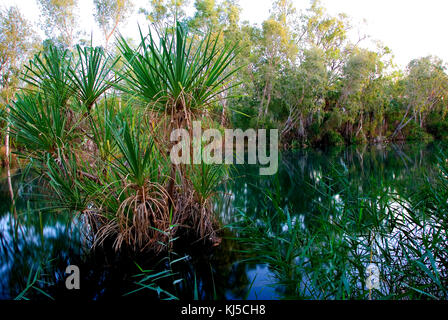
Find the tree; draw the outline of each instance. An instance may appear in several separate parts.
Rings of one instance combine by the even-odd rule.
[[[325,63],[324,54],[319,48],[313,48],[303,53],[304,59],[300,66],[296,67],[294,66],[286,71],[279,83],[278,90],[288,110],[288,117],[282,129],[282,136],[292,135],[302,141],[306,141],[306,129],[314,114],[323,108],[323,103],[326,92],[326,87],[328,74]],[[306,121],[306,115],[311,117],[307,117],[310,121]]]
[[[176,20],[179,21],[185,19],[186,15],[185,10],[188,4],[188,0],[149,0],[149,10],[145,8],[140,8],[139,12],[145,15],[148,20],[155,25],[158,30],[163,30],[170,24],[175,24]]]
[[[22,16],[17,7],[10,7],[9,9],[0,11],[0,94],[0,106],[5,105],[8,116],[11,110],[8,105],[10,100],[18,85],[21,67],[25,61],[29,58],[34,41],[34,36],[30,24]],[[9,189],[11,199],[14,204],[14,194],[12,186],[11,174],[9,165],[10,149],[10,130],[9,123],[6,127],[5,144],[5,162],[7,170]],[[17,217],[14,206],[14,216]]]
[[[448,95],[448,76],[445,71],[446,67],[442,60],[436,57],[429,56],[422,58],[412,60],[407,67],[407,75],[404,80],[404,95],[407,101],[407,106],[403,116],[400,122],[391,136],[392,139],[399,134],[412,120],[416,121],[422,128],[427,115],[439,105],[447,101]]]
[[[383,69],[384,65],[379,54],[365,49],[355,49],[353,53],[349,57],[343,69],[341,84],[342,84],[341,93],[339,103],[346,115],[346,136],[351,138],[353,131],[353,124],[358,120],[358,126],[355,136],[362,132],[365,107],[365,94],[367,89],[378,79],[382,77]]]
[[[94,16],[97,23],[103,33],[105,41],[105,45],[106,49],[111,38],[117,29],[120,23],[123,23],[128,16],[132,12],[133,5],[131,0],[94,0],[95,9]]]
[[[408,66],[408,74],[406,91],[409,102],[413,113],[413,117],[420,125],[422,127],[427,114],[432,111],[436,105],[448,97],[448,77],[445,71],[447,66],[437,57],[429,56],[411,61]]]
[[[261,41],[261,61],[260,68],[263,75],[263,86],[259,110],[259,118],[263,115],[267,115],[272,96],[272,91],[275,85],[276,77],[281,67],[286,67],[290,63],[294,63],[297,53],[297,47],[294,41],[293,34],[289,27],[288,21],[295,13],[295,9],[289,1],[285,0],[277,0],[273,5],[270,18],[262,23],[263,35]]]
[[[30,24],[21,14],[18,8],[14,7],[10,7],[9,9],[0,11],[0,72],[1,102],[7,104],[18,84],[21,67],[29,58],[36,39]]]
[[[77,16],[75,12],[77,8],[77,0],[38,0],[41,10],[41,17],[43,20],[44,29],[46,34],[49,38],[56,37],[62,44],[71,49],[79,32],[77,32]],[[53,32],[56,30],[56,34]]]
[[[215,30],[220,29],[219,20],[221,12],[221,8],[217,5],[215,0],[196,0],[194,4],[196,11],[192,19],[190,19],[189,24],[193,29],[204,31],[211,30]]]
[[[351,27],[348,17],[344,13],[334,17],[328,14],[322,5],[320,0],[313,0],[310,8],[301,17],[301,24],[297,29],[297,39],[299,47],[304,48],[318,47],[324,52],[327,67],[331,73],[329,78],[330,84],[334,83],[340,75],[347,58],[352,51],[366,36],[361,36],[355,45],[350,45],[347,34]]]

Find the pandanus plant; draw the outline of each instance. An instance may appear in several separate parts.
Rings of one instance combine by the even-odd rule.
[[[168,30],[155,39],[150,31],[146,38],[140,31],[141,41],[137,50],[132,49],[123,37],[119,39],[118,45],[124,60],[125,67],[120,76],[125,82],[117,87],[121,90],[137,97],[145,103],[151,112],[159,113],[159,117],[165,117],[168,135],[173,129],[184,128],[192,132],[192,121],[206,115],[208,110],[218,98],[222,92],[232,87],[229,83],[233,74],[237,72],[239,68],[229,69],[237,53],[237,44],[232,44],[219,45],[219,37],[213,38],[212,33],[199,40],[189,34],[185,26],[177,23],[174,34]],[[200,225],[194,225],[202,237],[210,236],[212,239],[214,234],[211,221],[210,212],[204,212],[203,207],[211,207],[200,202],[198,210],[191,207],[198,207],[194,200],[202,190],[188,178],[188,171],[179,166],[172,164],[169,183],[167,187],[169,206],[176,214],[180,211],[189,213],[191,221],[200,221]],[[181,186],[176,192],[175,183],[179,175]],[[171,148],[173,144],[165,141],[165,145]],[[204,196],[198,198],[205,199],[210,197]],[[200,219],[193,215],[201,215]]]
[[[71,85],[72,79],[71,81],[70,71],[72,67],[72,55],[68,50],[62,49],[52,45],[51,44],[48,48],[39,54],[35,55],[34,59],[30,61],[29,65],[25,66],[25,71],[22,80],[30,86],[31,91],[40,93],[45,95],[46,100],[48,100],[59,106],[64,107],[74,91]]]
[[[58,104],[52,99],[46,99],[41,93],[33,94],[24,94],[22,93],[17,95],[15,100],[11,107],[11,111],[9,117],[11,124],[11,133],[16,137],[16,141],[25,146],[29,152],[28,155],[34,158],[42,157],[44,152],[54,154],[59,150],[63,150],[72,139],[76,136],[75,132],[76,126],[68,126],[65,114]]]
[[[213,39],[211,34],[200,40],[196,40],[193,36],[189,36],[187,29],[181,24],[177,24],[174,36],[167,30],[163,35],[159,35],[158,44],[150,32],[145,38],[140,31],[141,41],[137,51],[131,48],[122,36],[119,40],[118,45],[125,62],[125,71],[121,75],[127,85],[118,87],[132,95],[136,95],[146,102],[151,105],[152,109],[164,113],[169,113],[175,120],[179,120],[176,125],[185,125],[179,118],[183,113],[183,119],[188,120],[193,113],[204,111],[218,98],[219,94],[228,89],[231,76],[239,69],[228,70],[237,53],[237,45],[226,44],[222,47],[218,46],[219,36]]]
[[[202,237],[214,235],[211,213],[211,198],[223,172],[219,167],[183,168],[170,164],[167,133],[176,128],[190,129],[191,121],[203,115],[222,91],[228,89],[230,78],[237,70],[226,71],[236,55],[236,46],[218,47],[218,40],[208,36],[201,41],[188,36],[185,27],[178,25],[174,34],[167,32],[158,38],[157,44],[151,33],[145,38],[142,34],[140,47],[133,51],[123,38],[118,42],[125,65],[118,78],[111,72],[118,61],[106,57],[101,49],[77,47],[77,58],[66,50],[50,47],[31,62],[24,77],[31,91],[19,96],[12,107],[10,120],[16,139],[22,143],[22,152],[46,179],[55,192],[57,200],[52,200],[53,206],[84,214],[95,236],[93,244],[102,244],[113,238],[116,250],[124,246],[139,250],[150,248],[158,252],[168,247],[178,229],[185,226],[195,229]],[[105,93],[112,85],[126,93],[118,108],[113,98],[106,97]],[[136,101],[144,101],[149,108],[139,109]],[[123,78],[120,84],[110,80]]]
[[[97,99],[102,95],[110,88],[113,82],[109,77],[110,73],[118,61],[118,59],[113,60],[109,57],[106,57],[102,48],[98,47],[94,48],[81,48],[78,44],[77,49],[79,59],[75,67],[68,70],[71,76],[71,83],[74,90],[73,90],[80,102],[86,107],[89,113]]]
[[[31,91],[45,94],[47,100],[51,100],[62,108],[66,107],[67,101],[73,96],[90,111],[95,102],[109,89],[114,82],[110,77],[111,71],[117,63],[118,59],[113,59],[105,55],[103,49],[98,47],[94,48],[90,47],[81,48],[78,44],[77,48],[78,60],[74,59],[73,54],[68,50],[49,45],[47,49],[41,53],[36,55],[25,68],[26,70],[22,78],[30,87]]]

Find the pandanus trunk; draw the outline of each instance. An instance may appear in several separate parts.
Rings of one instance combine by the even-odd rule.
[[[172,132],[177,129],[185,129],[190,132],[190,136],[192,135],[191,130],[188,125],[189,123],[189,117],[186,113],[185,102],[182,98],[180,101],[175,102],[173,105],[173,110],[171,114],[171,118],[170,123],[168,127],[168,136]],[[172,162],[171,167],[170,177],[167,188],[169,212],[174,211],[176,209],[174,201],[175,195],[175,190],[176,174],[178,170],[178,166]],[[169,144],[168,157],[169,157],[171,151],[176,143],[177,142],[172,142]]]

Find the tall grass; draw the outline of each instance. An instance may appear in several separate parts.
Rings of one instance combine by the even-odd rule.
[[[241,224],[235,228],[237,239],[247,247],[248,259],[267,264],[276,277],[278,287],[283,297],[292,299],[447,299],[447,263],[448,247],[446,242],[448,217],[446,209],[447,181],[447,168],[446,157],[442,156],[439,163],[440,172],[435,183],[428,181],[428,187],[413,197],[405,198],[397,194],[386,185],[372,186],[370,193],[362,193],[350,183],[349,173],[343,167],[336,169],[314,187],[319,196],[310,220],[294,213],[292,207],[280,207],[275,191],[265,193],[265,212],[255,218],[240,212]],[[380,285],[377,289],[366,287],[367,269],[372,264],[378,267],[380,274]]]

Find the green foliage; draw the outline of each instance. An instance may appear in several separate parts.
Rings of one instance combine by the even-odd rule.
[[[191,180],[193,187],[197,194],[201,203],[205,203],[205,201],[209,200],[216,195],[218,188],[226,181],[223,181],[227,173],[228,169],[226,166],[215,164],[207,164],[203,162],[199,165],[195,165],[191,166],[190,174]]]
[[[337,146],[344,145],[345,143],[344,139],[340,133],[336,131],[332,130],[328,130],[323,136],[321,140],[321,143],[326,146]]]
[[[45,51],[35,55],[34,59],[30,61],[29,65],[25,65],[25,72],[23,76],[23,81],[30,85],[33,90],[45,95],[45,98],[52,102],[56,105],[64,108],[73,91],[71,84],[72,60],[72,54],[67,50],[50,44]]]
[[[202,166],[189,171],[171,164],[169,154],[169,139],[172,127],[187,127],[191,116],[201,116],[204,110],[209,109],[227,87],[229,79],[236,70],[226,71],[235,57],[236,47],[228,45],[220,48],[217,40],[209,36],[195,43],[182,26],[177,25],[175,39],[167,31],[157,46],[152,35],[142,36],[141,48],[134,51],[122,37],[119,43],[126,65],[121,75],[124,81],[113,72],[118,60],[107,57],[101,48],[77,47],[77,56],[68,50],[49,43],[43,52],[37,54],[27,67],[23,79],[29,86],[17,95],[7,119],[11,126],[11,132],[19,149],[17,153],[27,162],[27,173],[32,169],[53,192],[52,210],[84,214],[92,231],[93,242],[96,247],[112,240],[114,249],[130,248],[135,251],[151,250],[157,253],[172,248],[170,241],[180,228],[190,228],[203,239],[214,239],[215,226],[211,201],[225,173],[221,166]],[[124,91],[110,97],[105,94],[113,86]],[[216,122],[211,119],[205,125],[215,126]]]
[[[75,54],[77,58],[52,45],[29,65],[25,80],[34,88],[36,80],[42,85],[53,87],[53,95],[64,103],[68,96],[76,94],[79,100],[90,108],[101,94],[113,83],[106,73],[106,69],[122,69],[120,75],[124,81],[115,87],[123,92],[121,99],[137,99],[159,111],[175,110],[176,117],[182,118],[179,114],[182,109],[199,117],[206,107],[215,119],[223,124],[229,119],[234,127],[279,128],[283,146],[316,144],[322,142],[328,130],[339,131],[345,142],[358,144],[381,141],[429,139],[427,132],[438,139],[443,135],[436,132],[444,126],[429,126],[428,116],[434,114],[445,117],[448,85],[445,63],[436,57],[430,56],[412,60],[404,71],[397,70],[389,48],[378,43],[376,48],[367,50],[350,41],[351,20],[344,14],[331,16],[320,1],[314,0],[306,11],[298,12],[291,1],[274,1],[268,18],[259,26],[240,21],[240,8],[237,1],[194,1],[194,13],[187,15],[187,1],[150,0],[147,9],[140,9],[159,33],[157,37],[141,35],[136,53],[130,41],[120,37],[118,47],[123,59],[117,61],[105,56],[98,48],[85,48]],[[73,23],[77,1],[39,0],[43,16],[66,47],[72,48],[76,35]],[[106,46],[118,27],[126,18],[132,6],[128,0],[95,0],[95,18],[106,38]],[[15,42],[19,45],[14,47],[23,51],[29,42],[17,42],[16,33],[5,33],[9,40],[1,38],[4,43]],[[21,24],[18,14],[11,11],[8,19],[5,11],[4,18],[5,24]],[[341,118],[337,125],[323,123],[335,113]],[[414,121],[424,130],[418,133],[416,128],[405,129]],[[45,84],[42,80],[50,74],[55,83]],[[11,59],[22,54],[4,54]],[[23,37],[28,36],[23,22]],[[8,98],[12,97],[12,90],[8,90]],[[367,37],[360,33],[361,40]],[[58,57],[66,54],[65,60]],[[191,114],[184,117],[190,120]]]
[[[93,133],[93,139],[99,151],[100,158],[104,161],[111,161],[111,155],[116,154],[116,145],[113,144],[113,136],[111,128],[115,127],[118,125],[116,121],[129,115],[125,111],[121,111],[124,115],[117,117],[117,98],[113,98],[105,97],[103,101],[94,110],[94,114],[88,119]]]
[[[75,138],[74,127],[68,127],[65,111],[55,102],[51,100],[47,100],[40,94],[22,94],[17,95],[16,101],[12,104],[9,119],[12,125],[11,131],[18,143],[26,147],[33,157],[41,155],[42,152],[54,153],[59,149],[64,149],[69,141]]]
[[[184,0],[177,0],[173,1],[169,0],[148,0],[149,10],[145,7],[146,8],[140,8],[139,12],[144,14],[151,23],[155,24],[158,30],[163,30],[168,27],[174,25],[177,21],[181,21],[185,18],[186,14],[185,12],[187,7],[188,1]]]
[[[39,0],[38,2],[41,12],[43,20],[42,23],[43,28],[48,38],[58,39],[58,41],[68,48],[72,47],[76,39],[78,33],[77,28],[78,24],[76,11],[78,2],[77,0]]]
[[[35,40],[34,33],[29,23],[21,14],[17,7],[10,7],[8,10],[0,9],[0,89],[0,106],[7,102],[12,98],[19,81],[19,77],[23,63],[29,59]]]
[[[89,111],[96,100],[112,85],[109,81],[109,74],[116,64],[118,60],[112,61],[107,57],[106,58],[102,49],[100,48],[82,48],[77,46],[79,60],[75,68],[69,69],[70,75],[71,73],[74,90],[77,94],[78,98],[86,107]]]
[[[104,37],[106,42],[106,49],[110,39],[118,27],[120,23],[124,22],[132,10],[133,6],[132,2],[129,0],[94,0],[95,11],[94,13],[95,19],[98,25],[103,32]]]
[[[429,142],[433,140],[433,137],[422,128],[414,121],[411,121],[403,131],[405,132],[403,133],[407,140],[412,141],[424,141]]]
[[[91,194],[85,192],[88,188],[89,184],[83,184],[81,179],[78,176],[78,170],[79,170],[76,158],[73,154],[69,155],[67,160],[65,159],[65,155],[60,152],[58,157],[56,160],[52,155],[47,154],[43,163],[44,164],[45,176],[48,180],[48,182],[55,194],[57,200],[52,202],[52,208],[56,210],[66,209],[77,212],[86,210],[88,206],[88,203],[92,196]]]
[[[427,120],[427,127],[428,133],[432,135],[435,139],[440,140],[444,140],[448,139],[448,122],[446,118],[445,119],[441,118],[439,114],[435,113],[431,113],[433,114],[430,114]]]
[[[131,183],[134,183],[140,187],[144,186],[145,181],[159,181],[161,172],[166,173],[163,169],[169,161],[164,159],[156,147],[152,136],[145,135],[143,124],[139,121],[131,128],[125,119],[117,122],[108,124],[113,137],[113,141],[118,147],[119,153],[114,157],[116,161],[113,162],[114,167],[119,171],[122,177],[126,177]]]
[[[234,229],[238,236],[237,240],[246,246],[247,260],[259,263],[266,263],[277,280],[277,286],[282,287],[281,296],[287,299],[351,300],[384,299],[446,299],[448,293],[446,285],[446,258],[448,253],[443,226],[446,222],[447,165],[444,157],[441,153],[440,170],[435,183],[425,183],[426,187],[415,193],[397,195],[381,181],[378,186],[368,183],[368,190],[360,190],[358,184],[353,183],[349,170],[341,166],[335,167],[315,185],[310,185],[318,198],[310,207],[314,210],[306,216],[279,201],[283,196],[275,185],[263,190],[265,198],[261,197],[263,209],[254,217],[241,211],[238,217],[241,222]],[[370,290],[366,285],[366,268],[373,263],[379,268],[379,288]]]
[[[33,293],[37,293],[41,295],[46,297],[48,299],[53,300],[55,299],[43,290],[39,287],[46,282],[42,279],[45,274],[45,270],[46,266],[42,263],[36,267],[31,266],[27,280],[26,286],[13,300],[30,300],[29,296]]]
[[[184,107],[191,111],[200,107],[206,107],[218,98],[219,94],[228,89],[227,85],[231,75],[235,73],[237,69],[228,72],[227,68],[235,57],[236,47],[227,45],[222,48],[218,47],[217,39],[213,40],[210,35],[196,43],[190,40],[187,30],[180,24],[176,27],[175,39],[167,31],[161,36],[159,46],[155,41],[151,33],[148,38],[142,35],[138,53],[134,51],[123,37],[119,42],[119,48],[125,60],[126,72],[122,76],[128,87],[119,86],[121,89],[131,94],[136,94],[148,103],[152,103],[155,110],[162,111],[172,108],[182,112]]]

